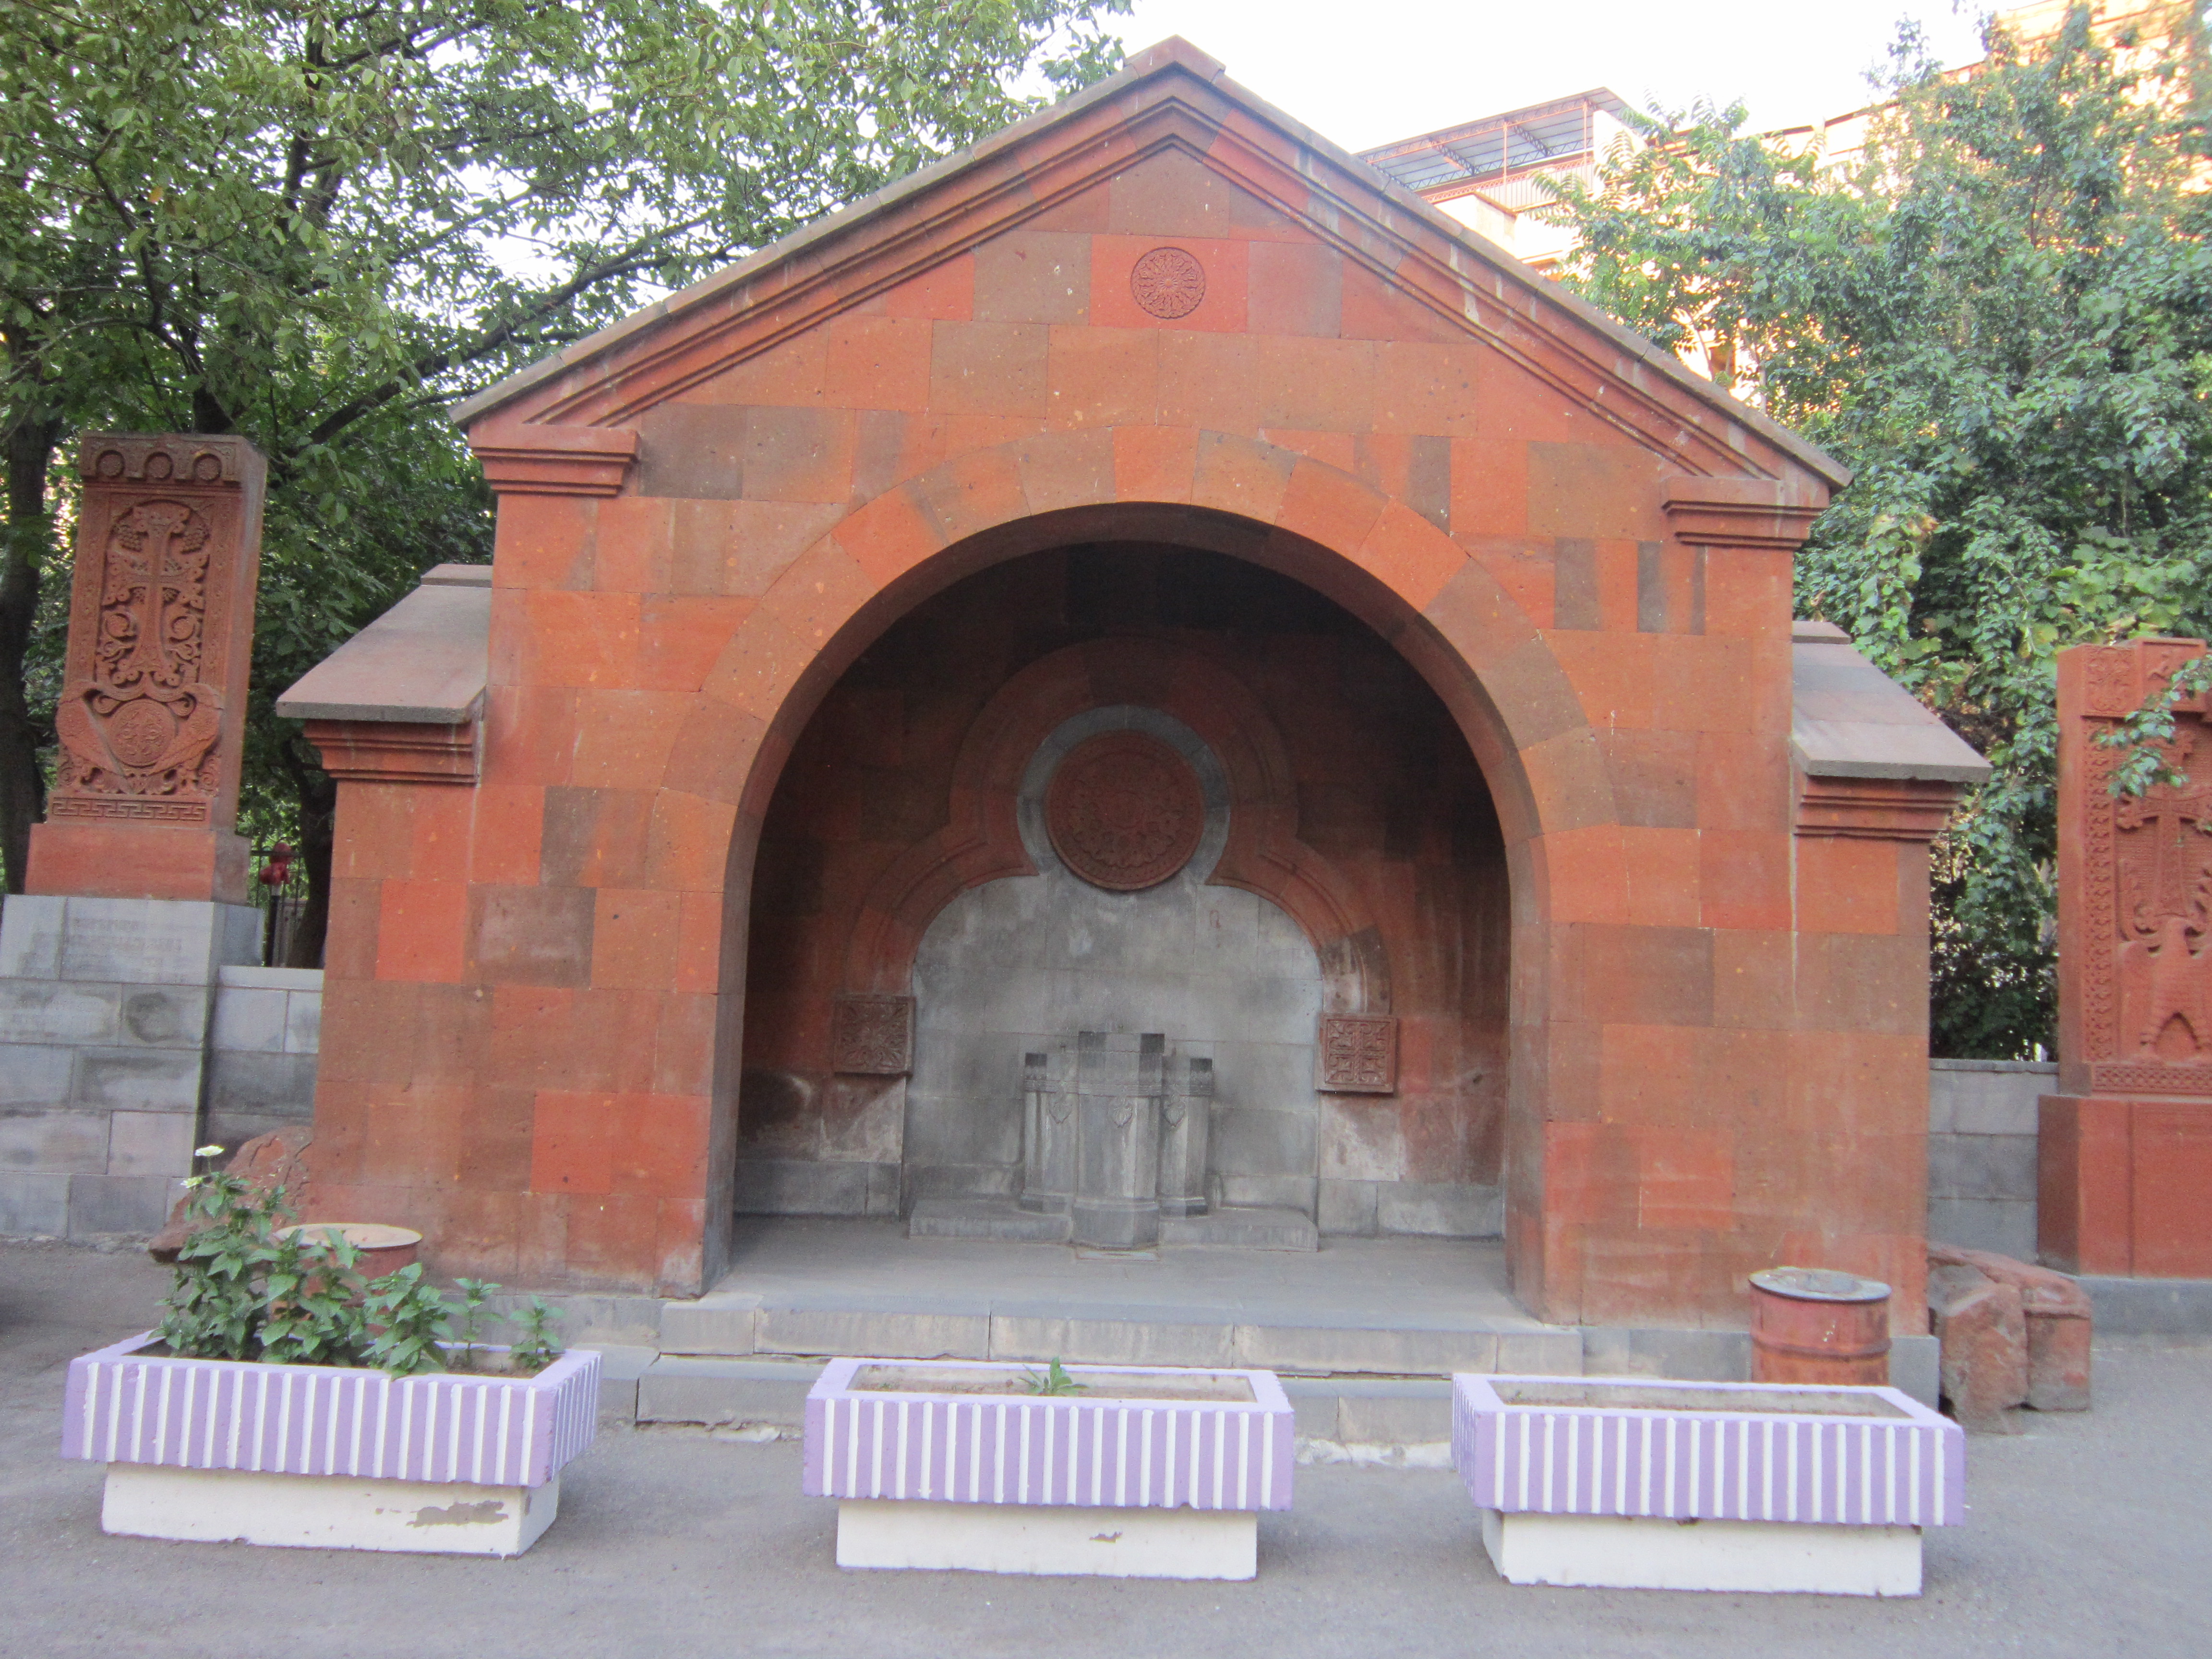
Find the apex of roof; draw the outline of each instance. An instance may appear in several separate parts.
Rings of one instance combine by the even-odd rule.
[[[679,356],[696,360],[708,340],[744,340],[737,355],[763,349],[928,265],[964,252],[1046,206],[1046,173],[1060,197],[1128,162],[1133,137],[1163,132],[1212,165],[1221,145],[1272,146],[1243,183],[1278,187],[1278,205],[1401,286],[1425,282],[1425,303],[1493,344],[1511,332],[1566,341],[1579,367],[1564,392],[1694,473],[1767,472],[1784,457],[1831,488],[1848,482],[1850,473],[1818,448],[1695,374],[1668,352],[1530,270],[1512,255],[1229,78],[1221,63],[1176,36],[1134,53],[1118,73],[866,198],[531,366],[450,410],[456,423],[622,427],[661,394],[643,386],[691,372],[671,367]]]

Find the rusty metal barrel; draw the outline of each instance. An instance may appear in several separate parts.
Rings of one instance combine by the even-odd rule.
[[[380,1277],[417,1262],[422,1235],[414,1230],[378,1224],[311,1222],[279,1229],[277,1237],[298,1235],[341,1236],[359,1252],[356,1269],[364,1279]]]
[[[1889,1381],[1888,1285],[1834,1270],[1782,1266],[1752,1274],[1753,1381],[1820,1386],[1884,1384]]]

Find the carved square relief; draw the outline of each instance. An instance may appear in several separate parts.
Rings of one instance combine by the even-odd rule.
[[[1388,1094],[1395,1092],[1398,1060],[1398,1020],[1392,1015],[1324,1014],[1321,1017],[1317,1048],[1318,1089],[1328,1092]]]
[[[834,1070],[838,1073],[889,1076],[902,1075],[911,1072],[915,1000],[909,996],[848,993],[836,995],[833,1010],[832,1042]]]

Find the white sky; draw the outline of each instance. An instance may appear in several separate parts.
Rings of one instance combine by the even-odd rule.
[[[1653,100],[1679,109],[1702,94],[1719,105],[1744,99],[1753,131],[1790,126],[1847,112],[1870,101],[1863,72],[1884,55],[1900,17],[1921,23],[1936,55],[1948,68],[1979,58],[1978,21],[1986,0],[1522,0],[1511,5],[1406,0],[1133,0],[1131,15],[1114,21],[1132,52],[1176,33],[1224,64],[1231,76],[1343,147],[1356,150],[1603,85],[1640,109]]]

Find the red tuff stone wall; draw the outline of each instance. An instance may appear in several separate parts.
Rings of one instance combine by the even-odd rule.
[[[1900,1329],[1921,1317],[1925,865],[1917,842],[1796,839],[1789,755],[1791,553],[1836,475],[1826,461],[1488,254],[1172,44],[1072,103],[550,363],[469,410],[471,438],[501,496],[481,783],[472,790],[362,782],[344,786],[318,1125],[333,1193],[364,1215],[424,1225],[440,1266],[525,1279],[692,1289],[719,1271],[734,1164],[755,850],[787,763],[831,689],[891,623],[963,578],[1018,556],[1099,540],[1164,543],[1255,562],[1318,591],[1389,642],[1448,709],[1488,785],[1505,851],[1512,928],[1504,1144],[1509,1260],[1518,1294],[1547,1318],[1742,1325],[1744,1274],[1784,1258],[1891,1279]],[[823,740],[876,753],[880,726],[851,700],[830,705]],[[936,808],[898,792],[868,806],[913,835]],[[978,653],[1017,644],[1002,619],[978,618]],[[1316,795],[1350,835],[1364,803]]]
[[[2114,647],[2081,647],[2059,654],[2059,1094],[2044,1097],[2039,1144],[2039,1244],[2047,1261],[2070,1272],[2169,1277],[2212,1277],[2212,961],[2203,950],[2212,913],[2212,729],[2204,697],[2188,698],[2176,709],[2176,733],[2165,761],[2184,782],[2160,781],[2142,797],[2114,798],[2109,783],[2125,751],[2097,741],[2166,684],[2174,669],[2205,653],[2203,641],[2148,639]]]
[[[1353,617],[1299,584],[1218,555],[1142,546],[1089,545],[1031,556],[969,579],[901,619],[843,675],[799,738],[765,821],[752,896],[741,1134],[748,1153],[838,1160],[870,1157],[860,1123],[887,1091],[839,1059],[831,1024],[840,994],[908,994],[921,931],[956,894],[982,881],[1031,872],[1013,824],[1016,789],[1041,740],[1072,714],[1119,702],[1158,708],[1208,738],[1230,774],[1231,843],[1213,880],[1266,896],[1304,927],[1322,959],[1331,1010],[1395,1017],[1398,1066],[1395,1092],[1325,1096],[1318,1175],[1488,1186],[1499,1180],[1505,1107],[1508,899],[1503,844],[1481,775],[1444,707],[1398,653]]]

